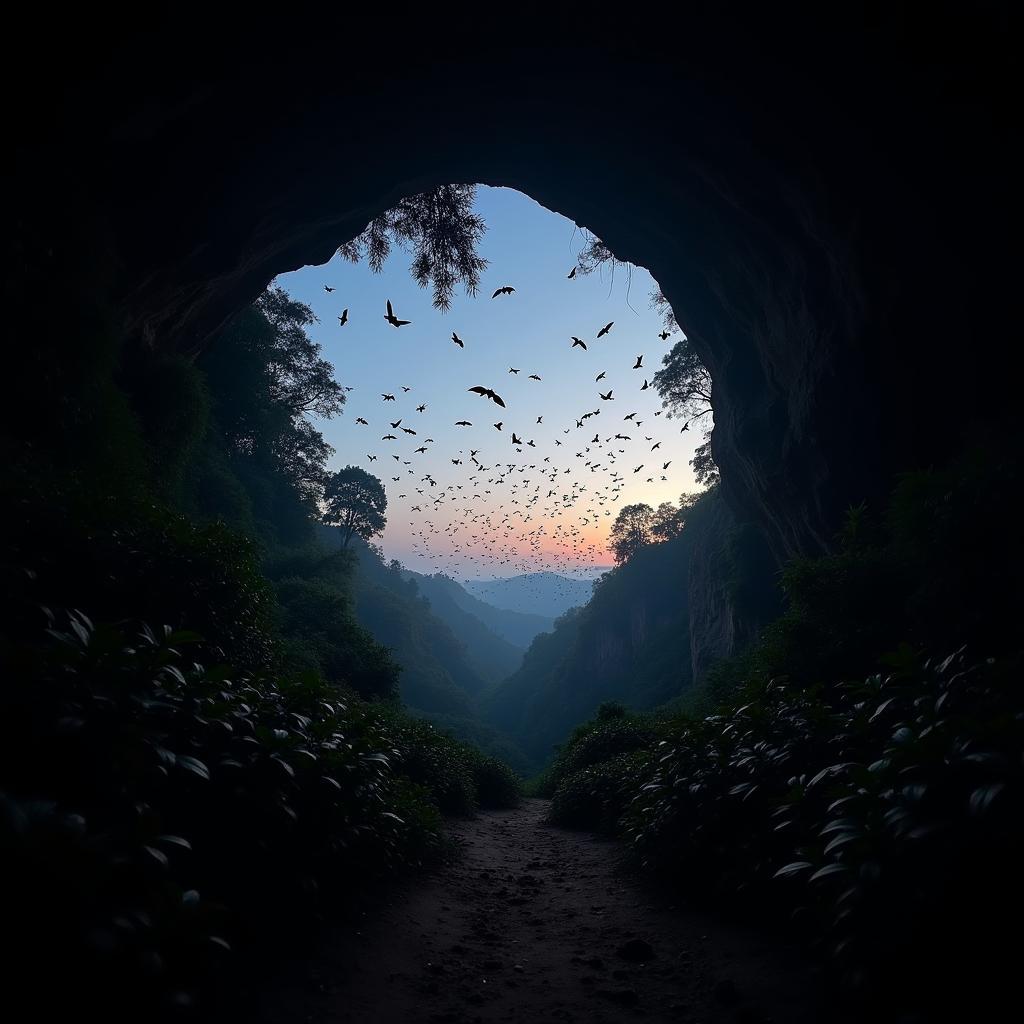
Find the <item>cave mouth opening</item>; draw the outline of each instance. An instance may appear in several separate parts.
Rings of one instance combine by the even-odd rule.
[[[306,327],[344,384],[344,405],[312,420],[334,448],[331,467],[354,463],[383,476],[393,519],[379,542],[411,568],[475,578],[542,572],[593,575],[587,567],[607,563],[607,522],[617,509],[638,501],[656,509],[704,487],[718,475],[710,464],[711,382],[656,281],[645,270],[618,261],[601,240],[514,190],[449,185],[406,200],[375,220],[324,264],[278,276],[272,283],[313,310],[318,320]],[[483,380],[492,386],[489,405],[468,393]],[[672,379],[662,372],[676,345],[687,353],[672,362]],[[491,529],[506,536],[499,544],[480,535]],[[509,549],[510,520],[520,526]],[[386,317],[391,307],[411,322]],[[464,533],[472,536],[479,549],[467,548]],[[432,556],[431,539],[443,542]]]

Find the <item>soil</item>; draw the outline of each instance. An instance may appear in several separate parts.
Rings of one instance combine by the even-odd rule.
[[[408,885],[358,927],[328,935],[313,953],[252,987],[250,1022],[309,1024],[458,1024],[562,1021],[601,1024],[626,1021],[750,1024],[827,1024],[837,1018],[827,1011],[822,982],[803,957],[777,938],[682,907],[662,906],[640,881],[619,870],[622,844],[546,824],[547,801],[527,799],[519,809],[484,813],[449,829],[462,854],[430,876]]]

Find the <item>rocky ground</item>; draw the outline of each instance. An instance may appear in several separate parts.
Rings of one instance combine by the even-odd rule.
[[[613,842],[546,825],[547,801],[528,800],[517,810],[485,813],[450,829],[463,854],[434,875],[394,896],[379,915],[353,935],[349,929],[266,984],[270,991],[254,991],[259,1010],[249,1019],[300,1024],[457,1024],[548,1021],[609,1022],[631,1021],[750,1024],[824,1024],[836,1019],[823,1010],[819,979],[800,957],[778,941],[682,908],[659,906],[638,881],[616,870],[621,848]]]

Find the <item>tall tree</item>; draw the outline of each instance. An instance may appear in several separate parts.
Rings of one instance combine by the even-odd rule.
[[[230,456],[260,467],[261,471],[278,474],[308,502],[318,497],[326,462],[333,450],[306,417],[309,413],[327,419],[342,411],[346,393],[334,378],[332,365],[321,356],[321,347],[310,338],[306,329],[317,320],[309,307],[291,298],[282,288],[271,287],[229,326],[200,363],[208,378],[215,422]]]
[[[650,532],[652,540],[656,542],[661,542],[674,539],[682,534],[688,517],[699,496],[695,494],[683,494],[680,499],[678,507],[669,502],[662,503],[654,512],[651,519]]]
[[[382,533],[386,525],[387,496],[384,487],[379,479],[358,467],[348,466],[328,476],[325,482],[322,519],[327,524],[341,529],[344,547],[348,546],[353,535],[357,534],[365,540]]]
[[[712,382],[710,374],[699,358],[690,341],[684,335],[664,357],[662,369],[656,372],[652,382],[661,397],[669,416],[686,416],[688,423],[703,420],[711,415]],[[717,483],[719,474],[711,448],[711,428],[704,430],[703,443],[695,449],[694,456],[690,461],[697,482],[708,487]]]
[[[621,565],[628,561],[640,548],[650,543],[652,538],[651,531],[654,515],[653,509],[644,502],[625,506],[620,511],[611,529],[609,547],[617,564]]]
[[[673,345],[672,349],[663,357],[661,369],[656,372],[652,382],[662,399],[663,406],[668,410],[670,416],[686,416],[690,421],[711,415],[712,383],[709,372],[701,361],[689,339],[684,337]]]

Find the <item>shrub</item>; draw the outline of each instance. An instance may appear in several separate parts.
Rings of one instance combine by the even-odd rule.
[[[658,737],[658,725],[652,716],[606,714],[602,716],[599,711],[597,718],[577,727],[548,770],[543,774],[534,787],[538,796],[553,796],[564,780],[583,769],[609,760],[619,754],[634,752],[651,746]]]
[[[472,770],[477,806],[486,809],[499,809],[517,807],[521,798],[521,786],[519,778],[507,764],[493,757],[476,753],[472,761]]]
[[[356,897],[367,881],[422,864],[440,852],[440,818],[424,791],[399,774],[393,723],[374,706],[347,700],[315,680],[288,681],[194,664],[181,652],[198,637],[184,632],[95,628],[84,615],[72,612],[63,628],[51,627],[49,643],[4,650],[7,681],[0,695],[5,734],[0,749],[0,849],[5,877],[19,879],[4,908],[9,933],[18,936],[14,975],[40,982],[59,963],[60,985],[40,985],[38,1002],[68,996],[77,1006],[103,1007],[105,1016],[151,1017],[162,1009],[190,1003],[204,980],[216,973],[229,946],[290,929]]]
[[[624,831],[640,864],[673,883],[716,899],[770,906],[787,913],[831,958],[844,983],[861,992],[900,991],[902,999],[933,999],[936,1006],[967,990],[964,977],[1012,977],[1008,949],[990,927],[998,912],[1011,921],[1024,907],[1018,864],[1024,851],[1024,719],[1020,716],[1019,662],[970,662],[962,652],[938,662],[922,663],[906,648],[890,658],[894,670],[862,681],[811,688],[776,682],[753,688],[746,705],[685,727],[661,742],[636,787]]]
[[[437,730],[429,723],[418,719],[395,715],[392,720],[396,752],[401,770],[408,778],[425,789],[442,813],[456,816],[471,817],[476,809],[476,792],[470,750],[448,735]]]
[[[581,769],[568,776],[558,785],[552,801],[551,818],[557,824],[572,828],[588,829],[613,835],[618,829],[621,816],[635,795],[635,779],[650,758],[646,749],[617,755],[608,760]]]

